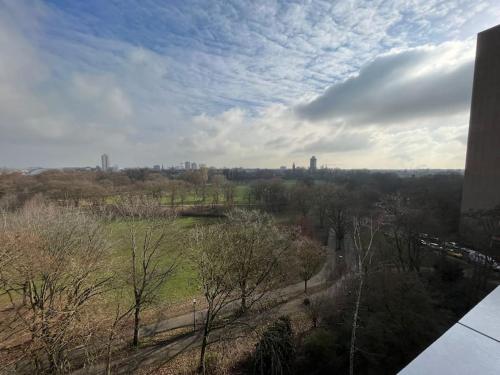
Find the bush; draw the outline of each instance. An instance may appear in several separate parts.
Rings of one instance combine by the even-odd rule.
[[[293,333],[289,317],[283,315],[264,332],[260,341],[256,346],[254,357],[254,374],[265,375],[286,374],[291,373],[291,364],[294,358],[295,352],[293,338]]]
[[[438,277],[444,282],[454,283],[464,278],[462,267],[455,262],[451,261],[443,257],[433,266],[436,272]]]
[[[318,329],[313,331],[304,339],[300,359],[301,368],[308,369],[317,368],[321,365],[327,365],[335,356],[335,343],[336,339],[332,333],[324,329]]]

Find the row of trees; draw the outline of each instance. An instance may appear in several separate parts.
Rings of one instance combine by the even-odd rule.
[[[21,210],[14,213],[4,213],[0,236],[2,263],[0,270],[0,292],[9,302],[10,308],[3,310],[2,341],[6,346],[22,348],[22,356],[14,356],[18,371],[27,371],[31,368],[37,372],[62,373],[70,371],[74,365],[83,365],[84,360],[107,353],[108,367],[116,333],[129,316],[133,315],[133,346],[139,345],[139,328],[141,312],[154,301],[160,286],[173,274],[176,264],[176,254],[167,246],[176,234],[172,218],[159,218],[151,213],[158,208],[144,200],[130,200],[118,203],[126,220],[128,238],[124,239],[128,251],[124,257],[114,257],[109,236],[102,221],[74,208],[57,206],[36,200],[28,202]],[[105,342],[104,346],[97,344]]]
[[[189,257],[198,270],[200,290],[206,301],[199,369],[205,370],[205,356],[211,333],[242,317],[257,303],[264,300],[271,291],[293,279],[307,281],[320,269],[325,255],[315,242],[302,236],[296,229],[277,225],[271,216],[254,211],[232,210],[224,221],[197,227],[188,236],[182,235],[172,216],[161,208],[157,200],[133,197],[119,199],[114,203],[126,228],[125,253],[117,256],[101,218],[96,218],[73,206],[63,207],[38,200],[29,201],[22,209],[15,212],[4,212],[0,235],[0,286],[2,304],[9,304],[2,309],[0,342],[7,350],[17,371],[35,372],[66,373],[97,357],[105,360],[107,373],[111,372],[112,357],[128,331],[131,345],[137,347],[140,342],[142,313],[157,300],[159,291],[175,272],[181,257]]]
[[[312,240],[301,236],[297,229],[281,227],[275,224],[272,216],[254,211],[238,210],[229,213],[227,220],[218,224],[199,227],[195,230],[192,244],[196,257],[201,279],[202,290],[207,302],[207,308],[204,320],[203,335],[199,366],[201,372],[205,373],[205,354],[211,332],[221,328],[221,314],[225,318],[222,325],[236,324],[253,305],[264,300],[273,290],[285,285],[297,275],[304,283],[307,293],[307,281],[321,269],[325,259],[325,253],[318,244]],[[234,304],[238,304],[238,308],[228,321],[227,311]]]
[[[427,231],[433,233],[446,232],[447,224],[442,222],[438,210],[427,201],[421,200],[417,194],[405,195],[408,191],[386,194],[374,204],[360,203],[358,189],[347,190],[334,188],[333,193],[325,201],[324,216],[330,227],[347,241],[347,245],[339,249],[346,264],[344,277],[330,293],[319,293],[306,300],[305,310],[311,319],[311,330],[304,335],[292,338],[284,320],[278,321],[264,335],[249,363],[240,364],[244,369],[255,368],[259,374],[277,374],[285,367],[290,373],[303,374],[344,373],[383,374],[397,372],[454,323],[493,288],[486,280],[492,271],[487,263],[470,266],[463,262],[447,258],[443,251],[439,256],[421,245],[418,234]],[[266,345],[268,356],[262,357],[261,346]],[[341,192],[342,198],[334,198]],[[469,269],[466,277],[465,268]]]
[[[30,176],[14,173],[0,175],[0,208],[7,209],[15,209],[20,207],[28,200],[38,194],[55,201],[70,203],[77,206],[81,203],[90,204],[103,204],[117,196],[128,195],[147,195],[154,198],[161,199],[164,204],[176,205],[193,204],[210,204],[217,205],[223,202],[231,207],[235,201],[236,191],[236,185],[229,181],[221,174],[208,173],[206,169],[188,171],[173,178],[169,178],[160,173],[153,173],[147,170],[138,169],[117,173],[87,172],[70,172],[48,171],[34,176]]]

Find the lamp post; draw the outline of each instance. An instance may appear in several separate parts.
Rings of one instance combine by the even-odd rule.
[[[193,331],[197,330],[196,329],[196,300],[197,299],[193,298]]]

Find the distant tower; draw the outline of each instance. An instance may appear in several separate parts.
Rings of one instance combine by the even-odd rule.
[[[101,169],[104,171],[108,171],[110,167],[110,163],[109,156],[106,154],[102,154],[101,157]]]
[[[470,210],[484,210],[491,209],[500,204],[500,25],[478,34],[470,118],[462,202],[462,212],[464,213]]]
[[[292,169],[294,172],[296,168],[295,163],[293,163],[292,168]]]
[[[198,168],[196,163],[194,162],[192,162],[191,165],[191,169],[196,170]]]
[[[317,170],[317,160],[315,156],[312,156],[310,160],[310,166],[309,168],[311,172],[313,172]]]
[[[185,168],[185,170],[190,170],[191,168],[191,163],[188,161],[187,160],[184,164]]]

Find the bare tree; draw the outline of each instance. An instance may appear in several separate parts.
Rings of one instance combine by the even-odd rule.
[[[292,188],[291,195],[291,199],[293,206],[294,205],[304,218],[309,211],[312,205],[312,197],[313,187],[309,186],[304,183],[298,183]]]
[[[324,295],[319,295],[309,299],[305,299],[304,303],[305,307],[305,311],[307,315],[311,320],[313,328],[317,328],[320,318],[324,315],[326,311],[330,311],[335,310],[330,296]]]
[[[373,242],[380,226],[379,221],[371,217],[365,218],[353,217],[352,222],[352,229],[351,233],[354,246],[355,258],[357,263],[357,267],[354,275],[357,280],[357,286],[352,326],[349,359],[349,369],[350,375],[354,375],[354,358],[356,347],[356,336],[358,325],[358,318],[365,278],[368,267],[371,262],[373,253]]]
[[[242,313],[246,312],[254,303],[261,299],[281,281],[284,272],[282,265],[286,255],[291,248],[293,233],[277,226],[270,215],[252,210],[235,209],[228,213],[227,220],[224,224],[224,232],[228,235],[227,244],[233,267],[228,270],[237,284],[238,293],[240,298],[240,307]]]
[[[169,181],[168,179],[160,175],[152,175],[150,179],[144,181],[143,186],[143,190],[146,194],[150,195],[154,198],[159,199],[163,196],[168,187]]]
[[[425,213],[422,209],[411,207],[409,199],[404,197],[399,194],[389,196],[385,197],[381,203],[381,206],[384,210],[386,220],[385,231],[386,237],[396,250],[399,267],[404,271],[409,270],[419,272],[421,261],[421,247],[418,241],[418,236],[425,218]]]
[[[223,194],[223,188],[226,183],[226,179],[224,175],[218,174],[212,176],[210,180],[211,182],[212,205],[216,205],[219,204],[221,195]]]
[[[178,197],[179,191],[181,188],[179,181],[174,180],[170,180],[167,186],[167,190],[169,194],[170,198],[170,204],[173,208]]]
[[[236,188],[235,184],[229,181],[228,180],[223,186],[225,204],[229,207],[233,207],[235,199],[236,189]]]
[[[325,183],[314,186],[312,198],[312,203],[315,210],[317,214],[319,221],[319,225],[322,229],[325,225],[325,221],[326,221],[329,208],[329,202],[330,198],[334,196],[335,192],[334,184]]]
[[[201,287],[207,303],[207,308],[204,322],[202,346],[200,356],[200,371],[205,372],[205,354],[211,332],[215,329],[223,327],[235,322],[237,318],[255,303],[260,300],[282,280],[285,255],[290,248],[292,237],[294,233],[278,227],[269,215],[263,214],[256,211],[234,210],[229,213],[227,221],[207,226],[197,227],[194,231],[192,241],[194,255],[201,281]],[[239,314],[232,315],[232,319],[227,320],[235,305],[239,302]]]
[[[104,355],[105,361],[105,371],[106,375],[111,375],[111,369],[113,349],[117,336],[123,338],[123,334],[120,336],[120,330],[126,323],[129,317],[135,308],[134,304],[127,303],[127,300],[124,289],[119,287],[114,287],[116,294],[116,300],[111,302],[112,306],[111,311],[113,312],[111,321],[107,328],[107,333],[105,351]]]
[[[182,182],[179,187],[179,192],[178,194],[181,202],[181,206],[184,206],[186,199],[191,191],[191,185],[189,182],[183,181]]]
[[[486,288],[493,273],[493,267],[495,262],[494,257],[498,254],[500,226],[500,205],[490,210],[472,210],[464,213],[462,226],[467,238],[472,240],[472,244],[477,248],[481,249],[483,256],[477,256],[472,268],[471,281],[468,294],[469,304],[473,305],[481,293]]]
[[[306,237],[299,238],[294,245],[294,257],[298,274],[304,282],[304,292],[307,294],[308,281],[318,272],[324,263],[326,254],[322,247],[316,242]]]
[[[336,236],[336,249],[337,251],[342,249],[344,240],[349,222],[349,214],[348,212],[350,203],[349,200],[349,194],[342,187],[332,193],[326,203],[327,207],[326,213],[328,222],[334,231]]]
[[[38,202],[27,204],[23,210],[10,216],[8,225],[3,226],[1,235],[4,251],[10,252],[15,251],[19,256],[11,257],[8,266],[0,268],[0,287],[7,296],[12,308],[13,314],[11,318],[3,322],[6,326],[2,331],[26,338],[25,350],[36,372],[62,373],[71,370],[72,358],[67,354],[79,345],[85,345],[96,334],[92,324],[87,324],[92,318],[90,307],[95,298],[106,291],[111,277],[105,266],[107,257],[108,245],[102,227],[98,221],[73,208],[61,208]]]
[[[127,244],[129,257],[129,264],[125,271],[127,276],[126,282],[133,292],[134,319],[133,346],[137,347],[139,343],[139,330],[142,311],[156,300],[159,291],[176,269],[178,256],[174,254],[173,250],[170,245],[177,240],[174,222],[174,216],[163,212],[156,201],[136,197],[129,199],[123,199],[118,205],[119,210],[126,218],[126,222],[128,234]]]
[[[194,252],[194,259],[197,265],[202,290],[207,303],[206,313],[204,318],[202,343],[201,347],[199,365],[198,371],[205,374],[206,370],[205,363],[206,350],[209,343],[209,337],[211,333],[217,326],[217,320],[221,312],[231,304],[235,299],[233,295],[237,285],[227,270],[234,267],[234,259],[230,256],[228,238],[222,226],[218,225],[197,227],[194,231],[192,237],[192,245]]]

